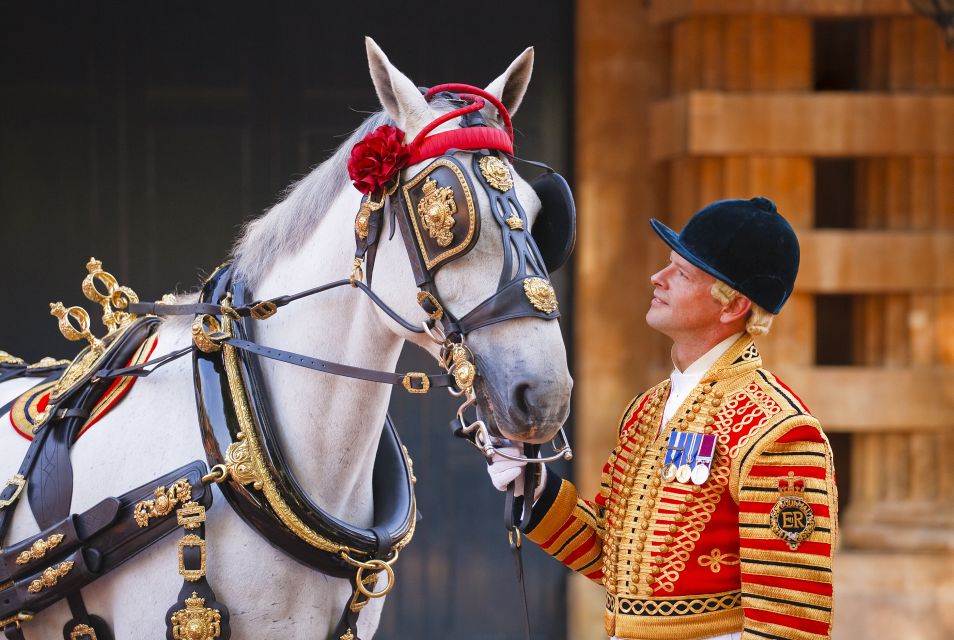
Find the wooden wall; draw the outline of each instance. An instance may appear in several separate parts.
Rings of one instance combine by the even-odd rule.
[[[951,569],[954,531],[954,254],[954,54],[945,50],[940,30],[930,21],[912,14],[905,0],[668,0],[642,4],[609,0],[578,3],[577,175],[581,224],[576,316],[578,478],[585,494],[594,490],[601,462],[611,445],[616,415],[630,397],[669,371],[668,344],[649,332],[643,320],[649,297],[648,277],[668,252],[647,227],[646,218],[658,217],[677,229],[701,206],[719,198],[769,196],[796,228],[802,245],[802,264],[795,292],[768,337],[760,341],[765,362],[797,390],[825,426],[835,448],[842,507],[842,542],[836,579],[836,638],[877,637],[950,638],[954,623],[943,611],[953,587],[939,577]],[[599,638],[599,603],[587,585],[573,584],[572,638]]]

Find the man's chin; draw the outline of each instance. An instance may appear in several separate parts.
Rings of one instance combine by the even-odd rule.
[[[646,322],[649,327],[658,331],[666,324],[660,316],[659,310],[653,307],[650,307],[646,314],[645,318]]]

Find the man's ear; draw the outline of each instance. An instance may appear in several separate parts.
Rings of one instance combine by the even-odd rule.
[[[727,304],[723,306],[719,321],[724,324],[732,324],[741,319],[744,320],[747,316],[752,308],[752,304],[751,300],[742,294],[738,294]]]

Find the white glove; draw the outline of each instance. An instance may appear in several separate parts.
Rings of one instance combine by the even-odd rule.
[[[515,496],[522,496],[524,492],[524,468],[527,463],[508,459],[495,453],[487,467],[488,474],[494,487],[500,491],[506,491],[509,484],[516,479]],[[518,457],[523,455],[523,450],[515,445],[510,441],[503,439],[495,443],[495,448],[502,451],[511,456]],[[546,481],[546,465],[541,470],[540,481],[534,495],[534,502],[539,499]]]

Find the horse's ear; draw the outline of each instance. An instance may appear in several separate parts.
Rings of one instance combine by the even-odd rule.
[[[510,65],[505,72],[486,87],[485,91],[499,98],[511,116],[516,112],[521,103],[532,74],[534,55],[534,47],[527,47]]]
[[[396,121],[399,127],[407,131],[416,127],[429,113],[427,102],[411,80],[390,63],[387,57],[373,39],[366,36],[365,40],[370,72],[375,89],[382,106],[390,117]]]

